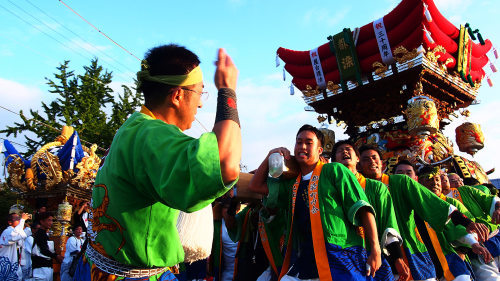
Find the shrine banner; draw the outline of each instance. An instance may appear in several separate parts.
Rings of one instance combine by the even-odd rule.
[[[337,62],[340,75],[340,79],[342,86],[343,91],[346,91],[347,89],[345,82],[348,80],[353,80],[357,81],[359,85],[362,85],[361,76],[361,71],[359,63],[355,46],[353,41],[351,29],[345,27],[343,31],[333,36],[327,37],[330,41],[330,48],[334,53],[336,57]]]
[[[326,84],[324,75],[323,70],[321,64],[321,62],[317,48],[310,50],[310,57],[316,81],[320,89],[322,89],[326,88]]]
[[[391,48],[386,29],[384,24],[383,17],[373,22],[373,25],[375,36],[377,40],[378,45],[380,54],[382,59],[382,62],[387,65],[392,64],[394,61]]]

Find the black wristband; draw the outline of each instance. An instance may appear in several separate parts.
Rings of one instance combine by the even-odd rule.
[[[472,224],[472,220],[465,216],[464,214],[457,210],[455,210],[450,214],[450,218],[454,225],[461,225],[465,227],[467,227],[471,222]]]
[[[388,252],[391,259],[392,260],[394,261],[399,258],[402,258],[402,253],[401,248],[398,241],[396,241],[391,243],[386,246]]]
[[[237,101],[235,91],[229,88],[222,88],[218,90],[217,108],[215,122],[216,123],[220,121],[227,120],[233,120],[241,127],[239,120],[237,108]]]

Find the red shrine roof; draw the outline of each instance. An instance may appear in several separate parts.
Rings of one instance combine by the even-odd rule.
[[[402,0],[400,4],[393,10],[383,17],[383,23],[392,53],[396,56],[398,48],[402,47],[411,52],[422,46],[426,50],[433,50],[438,62],[450,71],[456,68],[458,59],[460,30],[446,19],[439,11],[432,0]],[[280,47],[277,51],[277,55],[285,62],[285,68],[293,78],[292,83],[299,89],[303,91],[309,88],[315,89],[318,85],[311,61],[310,51],[296,51]],[[362,75],[372,73],[375,63],[383,61],[379,48],[379,44],[374,29],[374,21],[353,31],[353,39]],[[469,76],[475,84],[481,82],[485,75],[483,68],[489,61],[486,53],[492,49],[492,44],[488,39],[481,43],[476,43],[469,38],[467,46],[471,56],[465,77]],[[325,81],[339,84],[341,80],[336,57],[327,42],[317,48]],[[443,47],[436,49],[439,45]],[[479,37],[482,42],[480,33]]]

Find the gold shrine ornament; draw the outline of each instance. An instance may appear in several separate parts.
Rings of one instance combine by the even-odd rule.
[[[424,138],[437,132],[439,128],[439,120],[436,106],[434,102],[431,98],[424,96],[417,96],[412,98],[408,101],[408,105],[405,112],[408,128],[409,134]]]
[[[465,152],[473,156],[475,153],[484,147],[484,135],[479,124],[469,122],[465,122],[456,128],[455,133],[456,131],[456,142],[458,146],[460,151]]]

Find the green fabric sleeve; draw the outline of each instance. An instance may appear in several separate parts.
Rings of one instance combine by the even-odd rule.
[[[244,220],[247,213],[251,211],[251,209],[247,205],[242,211],[238,212],[235,217],[236,222],[234,227],[230,229],[228,227],[228,234],[230,238],[233,242],[237,242],[242,238],[241,235],[245,235],[242,232],[243,228]]]
[[[403,203],[408,205],[406,208],[410,207],[417,213],[419,217],[428,222],[436,232],[442,232],[448,219],[448,215],[450,204],[441,199],[422,185],[405,175],[391,175],[390,177],[389,186],[391,193],[397,192],[401,196]]]
[[[373,208],[368,202],[368,198],[353,173],[343,165],[338,163],[331,163],[324,166],[322,171],[321,177],[329,178],[334,180],[335,193],[350,223],[356,226],[361,226],[361,223],[357,215],[359,210],[363,207],[368,207],[370,212],[371,212],[376,216],[375,210]]]
[[[461,225],[457,225],[453,224],[451,221],[446,224],[444,231],[443,230],[446,240],[452,243],[457,244],[456,240],[468,234],[465,227]],[[472,215],[464,205],[460,202],[459,201],[452,198],[447,197],[446,200],[447,202],[456,207],[461,212],[468,217],[472,219],[473,219]],[[470,246],[459,244],[462,246],[468,247]]]
[[[471,212],[477,217],[481,216],[481,212],[488,216],[490,215],[491,206],[493,201],[494,197],[493,195],[489,195],[473,187],[467,186],[459,187],[459,191],[463,198],[464,203],[468,204],[475,205],[481,209],[479,210],[474,210],[478,208],[471,207]]]
[[[368,198],[369,202],[373,207],[377,215],[376,217],[376,221],[379,239],[382,239],[384,234],[387,230],[391,228],[398,232],[399,230],[395,213],[391,195],[387,187],[381,182],[369,179],[366,179],[366,183],[365,192]],[[381,245],[382,247],[385,245]]]
[[[376,215],[375,212],[374,208],[366,201],[362,200],[358,200],[356,203],[349,208],[348,215],[349,221],[353,223],[353,225],[358,226],[362,226],[362,222],[361,221],[357,215],[359,210],[360,209],[364,207],[368,207],[370,212],[372,212],[372,214]]]
[[[141,129],[137,131],[136,138],[144,140],[135,146],[133,152],[136,159],[141,158],[140,163],[144,163],[144,167],[137,172],[138,183],[148,182],[152,183],[137,186],[143,188],[143,192],[148,193],[154,198],[160,198],[167,206],[187,212],[197,211],[210,203],[216,198],[224,194],[233,185],[225,186],[222,180],[217,139],[214,133],[205,133],[198,140],[184,134],[175,126],[166,124],[159,120],[147,120]]]

